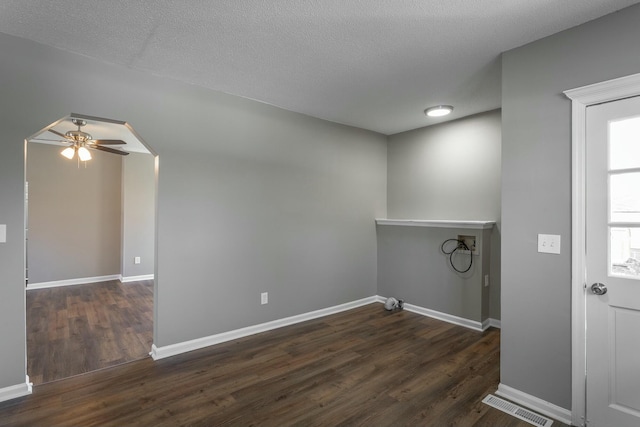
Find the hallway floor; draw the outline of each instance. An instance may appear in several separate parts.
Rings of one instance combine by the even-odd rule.
[[[152,345],[153,315],[153,280],[122,284],[118,280],[99,283],[27,290],[27,372],[33,384],[41,384],[147,357]]]

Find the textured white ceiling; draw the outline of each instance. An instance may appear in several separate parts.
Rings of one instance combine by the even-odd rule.
[[[58,48],[213,89],[253,99],[320,118],[389,134],[424,126],[443,120],[427,119],[422,112],[427,107],[442,103],[454,105],[455,110],[448,120],[500,107],[500,53],[639,2],[639,0],[217,0],[58,0],[0,0],[0,32],[29,39]]]

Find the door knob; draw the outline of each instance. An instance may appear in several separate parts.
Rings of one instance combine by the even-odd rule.
[[[591,287],[592,292],[597,295],[603,295],[607,293],[607,288],[605,284],[601,283],[594,283]]]

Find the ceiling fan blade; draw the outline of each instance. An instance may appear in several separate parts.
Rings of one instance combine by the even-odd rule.
[[[99,145],[122,145],[127,143],[121,140],[101,139],[97,139],[92,141],[92,143]]]
[[[121,155],[127,155],[130,153],[123,151],[114,149],[106,147],[99,145],[94,145],[87,145],[87,147],[93,149],[103,151],[110,153]]]
[[[39,138],[33,138],[28,141],[33,142],[54,142],[65,143],[69,143],[70,141],[66,139],[57,139]]]
[[[63,134],[55,130],[50,128],[48,131],[53,133],[65,139],[66,140],[68,140],[68,138]]]

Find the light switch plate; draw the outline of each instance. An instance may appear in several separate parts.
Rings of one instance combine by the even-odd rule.
[[[560,254],[561,250],[561,236],[559,235],[538,234],[538,252],[543,253]]]
[[[5,243],[6,241],[6,224],[0,224],[0,243]]]

